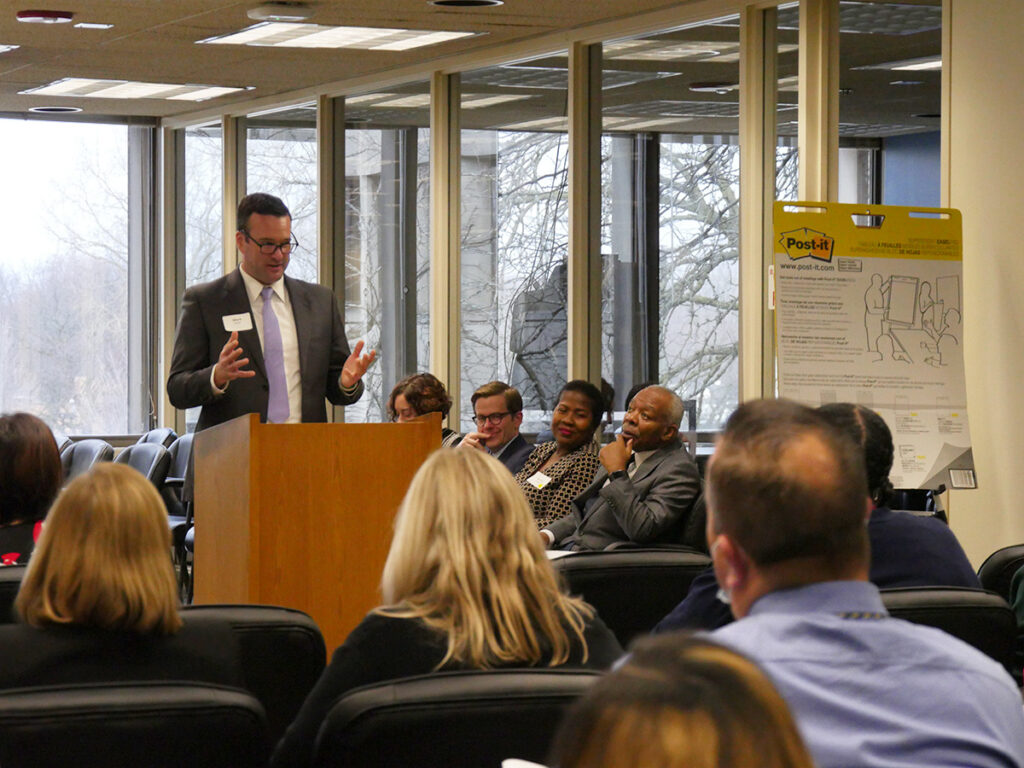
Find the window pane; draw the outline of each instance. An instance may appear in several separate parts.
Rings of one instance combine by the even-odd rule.
[[[840,133],[839,200],[845,202],[935,206],[940,204],[941,0],[888,1],[884,2],[840,2]]]
[[[602,250],[604,257],[602,320],[602,372],[615,388],[617,409],[624,408],[627,391],[636,383],[655,380],[687,399],[696,399],[699,428],[716,428],[737,405],[739,161],[738,132],[739,48],[738,16],[697,26],[604,44],[602,59],[603,160],[602,165]]]
[[[309,104],[271,113],[246,117],[246,128],[247,192],[266,192],[281,198],[292,214],[292,232],[301,247],[292,253],[287,272],[292,277],[315,283],[319,278],[317,212],[317,172],[316,105]]]
[[[223,273],[222,237],[222,170],[223,156],[222,131],[219,124],[214,126],[192,127],[185,130],[185,259],[186,287],[214,279]]]
[[[0,185],[0,205],[23,242],[0,271],[0,411],[30,411],[47,421],[52,428],[70,434],[122,434],[144,430],[144,414],[129,412],[128,393],[144,386],[143,382],[129,380],[129,350],[137,353],[144,342],[142,333],[129,334],[129,321],[144,326],[143,317],[129,318],[128,299],[129,274],[140,270],[142,255],[128,253],[128,129],[123,126],[71,123],[0,120],[0,166],[8,183]]]
[[[555,399],[567,376],[567,271],[568,227],[567,56],[563,53],[540,59],[468,72],[461,76],[462,207],[461,212],[461,429],[474,430],[470,397],[476,388],[496,378],[518,387],[524,399],[524,432],[548,429]]]
[[[383,352],[364,378],[366,393],[357,404],[345,408],[348,421],[384,421],[387,394],[400,378],[429,366],[429,98],[429,83],[418,83],[378,92],[345,98],[345,324],[350,344],[365,338],[367,345]]]
[[[776,107],[776,134],[777,138],[775,195],[777,200],[796,200],[798,196],[799,170],[798,139],[798,79],[799,8],[797,3],[789,3],[778,8],[774,13],[770,10],[766,12],[766,24],[771,26],[766,39],[775,41],[775,45],[764,53],[766,57],[774,57],[777,72]]]

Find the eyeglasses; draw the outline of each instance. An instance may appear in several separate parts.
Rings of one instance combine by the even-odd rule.
[[[474,417],[474,420],[478,426],[482,426],[486,423],[497,426],[504,418],[510,415],[510,412],[500,412],[498,413],[493,413],[485,415],[479,415]]]
[[[260,242],[253,239],[246,229],[240,229],[246,239],[258,246],[260,253],[267,256],[272,256],[276,251],[280,250],[283,256],[287,256],[295,249],[299,247],[298,241],[294,238],[284,243]]]

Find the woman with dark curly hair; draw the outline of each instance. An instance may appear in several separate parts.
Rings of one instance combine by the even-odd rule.
[[[63,473],[59,452],[52,432],[42,420],[28,413],[14,413],[0,416],[0,565],[26,564],[39,536],[43,519],[60,489]]]
[[[439,412],[444,419],[448,415],[452,402],[442,382],[430,373],[418,373],[409,376],[398,382],[390,393],[387,404],[387,411],[392,421],[400,423],[407,422],[428,413]],[[457,445],[464,435],[446,427],[442,427],[442,447],[451,447]]]

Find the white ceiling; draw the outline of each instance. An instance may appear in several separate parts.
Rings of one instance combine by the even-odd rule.
[[[0,5],[0,44],[17,44],[20,48],[0,55],[0,112],[21,113],[36,105],[76,105],[92,115],[174,116],[361,76],[541,36],[563,30],[631,16],[666,7],[684,5],[690,0],[507,0],[503,6],[473,9],[443,9],[421,0],[315,0],[308,4],[316,11],[310,21],[320,24],[468,31],[482,33],[475,37],[404,52],[291,49],[198,45],[195,41],[241,29],[253,23],[245,12],[262,1],[230,2],[223,0],[1,0]],[[254,90],[197,104],[178,101],[96,99],[23,95],[18,93],[65,77],[86,77],[178,83],[253,86]],[[41,8],[74,12],[74,21],[114,23],[110,30],[77,29],[71,24],[29,24],[16,22],[16,10]]]

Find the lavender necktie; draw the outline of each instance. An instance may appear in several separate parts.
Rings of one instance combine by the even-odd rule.
[[[268,411],[267,410],[268,422],[283,423],[288,419],[290,412],[287,383],[284,367],[283,342],[278,321],[272,307],[273,287],[267,286],[262,289],[263,307],[262,311],[264,346],[264,357],[269,386]]]

